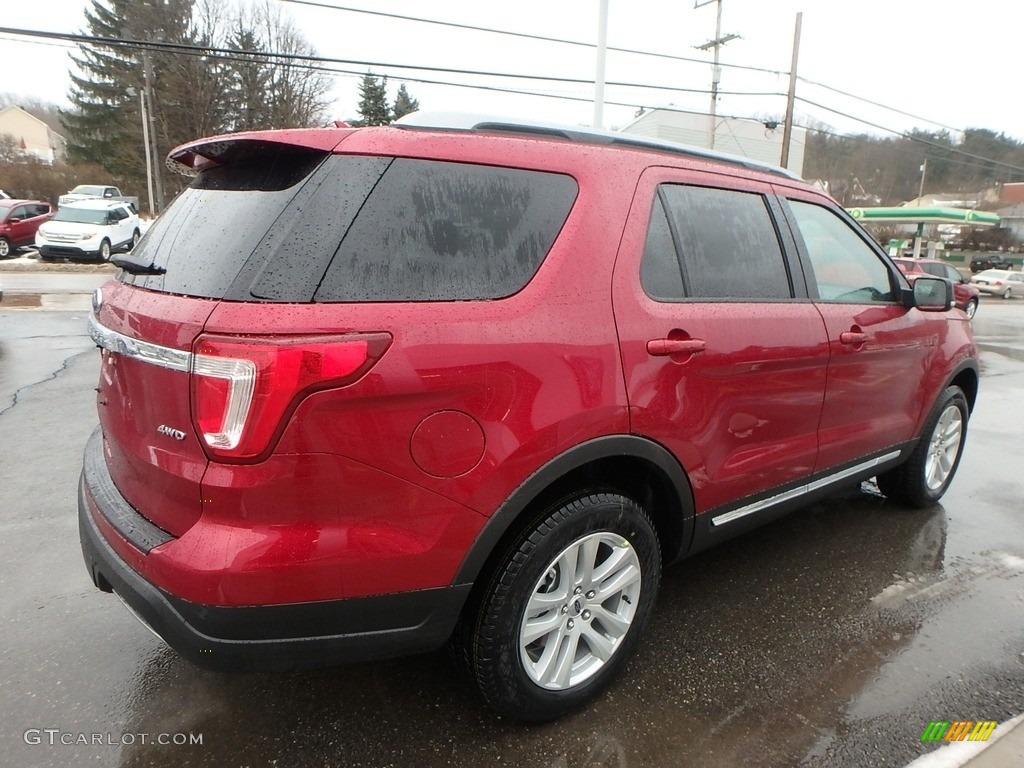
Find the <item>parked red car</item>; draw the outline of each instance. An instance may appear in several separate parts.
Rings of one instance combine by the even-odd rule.
[[[953,283],[954,303],[956,307],[966,312],[969,318],[973,318],[978,308],[980,292],[976,286],[972,284],[970,279],[962,274],[951,265],[938,259],[920,258],[897,258],[893,260],[903,273],[912,280],[921,275],[930,275],[947,279]]]
[[[0,199],[0,258],[6,258],[20,247],[33,244],[38,227],[53,216],[54,210],[50,204],[42,201],[15,199]]]
[[[967,318],[952,312],[950,283],[922,275],[912,287],[870,236],[830,198],[780,169],[664,143],[568,128],[472,121],[439,129],[414,125],[259,132],[200,140],[173,150],[170,165],[196,176],[129,255],[113,257],[121,271],[96,294],[89,329],[101,351],[97,429],[87,445],[78,496],[84,560],[97,587],[116,592],[175,649],[197,664],[224,669],[284,668],[428,651],[448,642],[490,706],[522,720],[549,720],[597,695],[624,666],[652,612],[663,566],[748,530],[845,485],[871,478],[896,503],[923,507],[941,498],[956,472],[978,386],[977,354]]]

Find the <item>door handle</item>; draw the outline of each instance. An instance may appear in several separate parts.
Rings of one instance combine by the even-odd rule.
[[[864,344],[868,340],[868,336],[865,332],[848,331],[840,333],[840,342],[844,344],[856,346]]]
[[[706,341],[699,339],[681,339],[662,338],[647,341],[647,352],[652,356],[668,356],[678,354],[691,354],[701,352],[706,349]]]

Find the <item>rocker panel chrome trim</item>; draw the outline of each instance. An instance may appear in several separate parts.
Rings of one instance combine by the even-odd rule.
[[[734,521],[776,505],[821,489],[884,463],[899,456],[902,451],[896,450],[885,454],[818,479],[806,484],[744,506],[732,511],[714,517],[711,521],[712,526],[720,526]]]

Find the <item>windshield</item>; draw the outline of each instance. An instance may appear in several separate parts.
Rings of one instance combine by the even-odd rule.
[[[70,194],[78,194],[98,196],[103,196],[105,188],[101,186],[84,185],[80,185],[71,190]]]
[[[107,210],[102,210],[64,207],[59,209],[51,220],[57,222],[66,222],[99,225],[107,224]]]

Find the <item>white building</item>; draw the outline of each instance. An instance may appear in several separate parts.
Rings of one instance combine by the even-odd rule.
[[[44,122],[17,106],[10,106],[0,110],[0,136],[7,135],[11,137],[16,148],[26,155],[33,156],[46,163],[52,164],[64,156],[66,142],[64,137],[54,131]]]
[[[780,165],[782,148],[783,124],[766,123],[751,119],[738,119],[719,117],[716,121],[713,150],[719,151],[774,165]],[[666,109],[655,109],[645,113],[623,128],[621,132],[708,149],[709,145],[709,114]],[[806,141],[806,128],[793,127],[787,169],[802,176]]]

